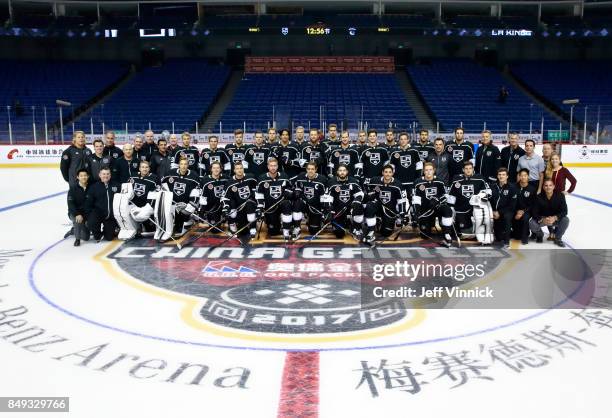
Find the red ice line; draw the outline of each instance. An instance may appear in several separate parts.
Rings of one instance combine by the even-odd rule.
[[[277,418],[317,418],[319,414],[319,352],[287,352],[285,359],[284,368],[282,377],[280,398]]]

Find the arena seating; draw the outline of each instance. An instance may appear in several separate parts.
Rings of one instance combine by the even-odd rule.
[[[264,129],[272,121],[273,107],[276,118],[282,113],[296,125],[320,127],[321,116],[329,123],[334,122],[355,129],[360,119],[363,105],[363,120],[368,126],[383,129],[389,126],[390,121],[397,125],[397,129],[406,129],[416,119],[412,110],[409,106],[394,74],[248,74],[242,81],[232,101],[226,109],[221,119],[224,129],[242,128],[245,121],[247,130]]]
[[[612,61],[597,62],[569,61],[524,61],[514,63],[510,66],[512,73],[533,91],[565,112],[569,112],[569,107],[562,104],[562,100],[579,98],[581,107],[588,106],[595,111],[597,106],[605,106],[606,112],[611,106],[610,98],[612,94],[612,80],[610,76]],[[576,120],[582,120],[583,116],[581,112],[575,114]]]
[[[532,106],[529,98],[516,88],[494,68],[482,66],[473,61],[465,59],[431,60],[429,64],[409,66],[408,73],[430,109],[440,122],[442,129],[452,129],[461,124],[470,131],[482,131],[485,121],[487,129],[498,132],[505,132],[510,121],[510,130],[529,131],[529,123],[533,121],[533,129],[539,131],[542,115],[544,119],[545,129],[559,128],[559,123],[554,117],[537,105]],[[498,103],[498,92],[503,85],[510,91],[506,103]]]
[[[55,103],[56,99],[60,99],[71,102],[73,107],[64,109],[64,117],[68,117],[73,110],[84,104],[125,75],[129,69],[126,64],[118,62],[81,61],[77,62],[20,61],[0,61],[0,89],[1,93],[0,132],[0,141],[8,141],[8,119],[7,106],[12,106],[10,114],[14,139],[32,141],[33,137],[32,126],[33,116],[36,120],[37,130],[44,128],[44,108],[47,108],[47,118],[49,127],[58,120],[58,111]],[[23,113],[19,116],[15,110],[15,105],[18,101]],[[44,134],[39,134],[39,139],[44,137]]]
[[[104,103],[97,106],[91,113],[80,120],[79,126],[88,131],[91,117],[97,127],[104,121],[106,127],[125,130],[125,124],[128,123],[128,131],[143,131],[149,128],[149,122],[152,129],[158,131],[166,129],[170,130],[174,121],[175,131],[193,130],[196,122],[206,113],[220,92],[230,74],[229,66],[208,66],[205,61],[186,59],[169,60],[161,67],[146,68],[136,74]]]

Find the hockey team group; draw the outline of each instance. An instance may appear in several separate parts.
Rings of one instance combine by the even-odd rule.
[[[164,134],[156,141],[154,132],[148,131],[119,148],[112,130],[93,142],[93,150],[87,147],[84,132],[75,132],[72,145],[63,152],[60,166],[63,177],[69,183],[68,212],[74,228],[65,236],[75,235],[75,247],[92,236],[96,241],[150,236],[159,241],[177,240],[194,224],[205,224],[205,233],[223,234],[225,242],[236,239],[243,244],[259,235],[265,223],[267,237],[281,236],[287,243],[301,239],[303,222],[308,232],[307,240],[315,240],[322,232],[330,230],[339,238],[349,235],[359,242],[374,246],[378,240],[394,240],[409,225],[425,239],[435,240],[448,247],[466,237],[474,237],[482,244],[497,244],[507,249],[511,237],[526,243],[532,238],[542,243],[545,230],[558,246],[564,247],[562,237],[569,224],[565,194],[574,190],[576,181],[549,145],[545,157],[535,154],[535,141],[528,139],[520,147],[518,134],[509,134],[509,144],[501,150],[492,143],[490,131],[484,131],[478,148],[465,139],[463,128],[455,128],[453,140],[446,142],[441,138],[430,141],[428,131],[422,130],[412,143],[408,133],[388,130],[381,144],[375,130],[358,132],[357,140],[352,140],[348,131],[339,132],[336,125],[330,124],[326,135],[316,129],[297,128],[292,140],[290,130],[255,132],[253,144],[245,144],[243,131],[235,130],[233,143],[220,148],[217,136],[209,136],[207,147],[199,151],[186,131],[180,136]],[[565,192],[566,180],[572,184]]]

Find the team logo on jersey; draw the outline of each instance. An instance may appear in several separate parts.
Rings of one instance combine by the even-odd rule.
[[[244,186],[239,188],[238,194],[241,199],[246,199],[250,197],[250,190],[248,186]],[[220,193],[217,197],[221,196],[223,188],[221,187]]]
[[[233,152],[232,150],[229,150],[228,153],[230,156],[234,153]]]
[[[350,190],[348,189],[341,189],[339,195],[339,200],[345,203],[349,201],[350,199]]]
[[[346,154],[341,154],[343,155],[340,155],[338,160],[339,162],[339,164],[343,164],[347,165],[350,164],[350,155]]]
[[[379,153],[371,153],[370,156],[370,163],[374,165],[378,165],[381,162],[380,155]]]
[[[174,181],[174,178],[170,177],[168,180],[168,181],[171,185]]]
[[[425,186],[424,185],[420,185],[419,188],[419,190],[424,191],[425,190]]]
[[[504,190],[503,193],[503,195],[507,196],[508,194],[508,190]]]
[[[400,154],[396,152],[393,156],[395,157],[393,158],[397,158],[396,159],[400,157]]]
[[[208,159],[209,157],[209,153],[204,153],[204,155],[203,155],[205,159]]]
[[[252,154],[253,156],[254,152],[253,150],[249,150],[248,152],[251,156]]]
[[[184,183],[178,183],[178,182],[174,185],[173,192],[178,196],[180,196],[184,194],[186,189],[186,184]]]
[[[427,199],[431,199],[432,197],[436,197],[437,193],[437,188],[435,187],[427,187],[425,191],[425,196]]]
[[[530,196],[530,192],[529,191],[525,191],[524,194],[525,197],[529,197]]]
[[[258,165],[260,165],[264,162],[265,156],[263,152],[255,152],[253,155],[253,162]]]
[[[521,157],[517,154],[515,154],[514,157],[515,160],[517,160]]]
[[[422,159],[426,159],[427,158],[429,154],[428,151],[424,150],[426,151],[420,151],[419,153]]]
[[[453,185],[457,188],[460,188],[461,186],[460,182],[457,182]]]
[[[263,184],[263,187],[267,189],[268,187],[269,189],[269,185],[267,182]]]
[[[487,151],[486,154],[488,156],[490,156],[492,153],[492,151]]]
[[[214,186],[211,184],[210,183],[207,187],[209,188],[207,189],[213,189]]]
[[[214,186],[214,193],[215,197],[221,197],[223,194],[224,186],[222,185],[217,185],[219,186]]]
[[[454,161],[459,162],[463,160],[464,156],[464,150],[460,149],[455,149],[451,151],[453,152],[452,153]]]
[[[134,183],[134,193],[138,196],[140,197],[143,196],[146,190],[146,188],[144,184],[138,183]]]
[[[282,186],[278,185],[271,185],[270,188],[270,196],[274,199],[279,199],[282,193]]]
[[[383,190],[379,193],[379,197],[383,204],[388,204],[391,200],[391,193],[392,192]]]
[[[119,189],[115,186],[112,186],[111,189],[113,192],[117,192],[118,190]]]
[[[339,157],[340,155],[340,154],[337,150],[334,154],[335,157]]]
[[[474,185],[472,184],[464,184],[466,185],[462,185],[461,190],[462,195],[467,198],[469,199],[474,193]]]
[[[410,167],[412,163],[411,156],[409,155],[402,155],[400,158],[400,165],[405,168],[406,168]]]
[[[238,190],[236,186],[234,186],[231,188],[232,192],[236,192]]]
[[[450,144],[447,148],[447,152],[450,153],[454,152],[453,151],[452,145],[451,147]]]
[[[315,192],[315,188],[310,186],[305,186],[304,189],[304,194],[308,199],[312,199],[314,196]]]
[[[216,162],[220,163],[220,156],[211,156],[210,159],[210,163],[212,163]]]

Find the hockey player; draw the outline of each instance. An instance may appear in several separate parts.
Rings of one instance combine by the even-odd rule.
[[[519,146],[519,137],[518,133],[514,132],[509,134],[509,145],[505,147],[501,150],[500,157],[500,166],[508,168],[509,178],[509,182],[513,183],[517,182],[518,164],[519,159],[525,154],[525,150]]]
[[[384,145],[383,145],[387,150],[390,153],[393,148],[397,147],[397,145],[395,135],[393,129],[388,129],[385,133],[385,139],[386,141]]]
[[[337,172],[337,168],[341,165],[345,165],[349,171],[349,176],[357,178],[361,176],[363,166],[361,163],[357,149],[350,144],[349,131],[342,131],[340,139],[340,146],[335,148],[328,156],[328,172],[331,173]]]
[[[258,219],[263,214],[264,214],[269,236],[279,235],[282,225],[282,234],[285,240],[289,240],[291,236],[291,227],[293,219],[292,214],[292,206],[291,201],[293,196],[292,189],[292,185],[287,175],[278,171],[278,162],[276,158],[270,158],[268,162],[268,172],[263,175],[258,179],[258,183],[255,195],[257,202]]]
[[[324,216],[323,206],[325,193],[327,189],[327,179],[324,175],[317,173],[317,165],[313,162],[308,162],[306,166],[306,172],[299,175],[294,181],[294,192],[293,213],[292,213],[294,225],[292,233],[292,239],[297,241],[301,232],[301,221],[305,215],[308,221],[308,230],[310,235],[316,234],[322,226],[322,220]]]
[[[492,201],[493,214],[495,233],[497,239],[504,248],[508,248],[511,230],[511,224],[516,212],[517,194],[516,185],[508,182],[508,170],[504,167],[500,167],[497,175],[498,181],[492,185],[493,194]]]
[[[324,157],[328,162],[332,151],[336,149],[340,145],[340,141],[338,137],[337,125],[333,123],[328,125],[328,133],[327,137],[322,140],[321,145]],[[333,172],[327,171],[328,167],[326,165],[326,173],[329,175],[333,175]]]
[[[156,222],[158,226],[154,236],[156,240],[165,241],[169,239],[174,235],[182,235],[186,232],[184,229],[184,224],[191,219],[191,215],[195,213],[198,207],[200,195],[201,195],[199,177],[196,172],[189,169],[189,158],[183,157],[178,162],[179,168],[171,171],[168,175],[161,180],[162,186],[160,193],[156,201],[154,210]]]
[[[241,230],[246,229],[247,225],[251,226],[247,232],[253,239],[256,235],[256,204],[254,191],[257,186],[257,180],[250,174],[246,174],[242,162],[237,162],[234,166],[234,174],[227,182],[221,200],[222,206],[222,213],[228,221],[230,232],[234,234]]]
[[[518,174],[518,178],[517,189],[518,189],[516,213],[512,222],[512,226],[513,238],[520,239],[522,244],[528,244],[529,234],[529,221],[531,217],[532,209],[535,203],[536,196],[537,196],[535,187],[529,183],[529,169],[521,169]]]
[[[108,241],[112,241],[115,235],[116,224],[113,212],[113,201],[114,195],[120,191],[120,185],[111,180],[111,172],[109,168],[104,168],[100,170],[100,181],[92,185],[88,190],[85,203],[85,213],[87,213],[87,224],[95,239],[98,243],[103,236]]]
[[[120,158],[123,154],[121,149],[115,145],[115,131],[107,131],[105,134],[106,143],[104,147],[103,154],[105,156],[109,156],[115,160]]]
[[[481,144],[477,150],[475,160],[475,172],[483,177],[487,182],[492,183],[496,181],[497,170],[500,166],[500,150],[491,142],[491,132],[487,130],[482,132]]]
[[[387,149],[379,144],[376,130],[368,130],[368,142],[365,150],[361,152],[360,159],[363,165],[363,178],[369,178],[381,176],[383,166],[387,164],[389,159],[389,155]]]
[[[461,238],[461,234],[466,230],[470,233],[475,233],[479,242],[489,244],[492,242],[492,223],[491,212],[488,207],[484,212],[479,209],[477,211],[473,206],[473,196],[479,196],[480,204],[488,201],[492,193],[488,183],[479,175],[474,173],[474,167],[471,161],[465,161],[463,168],[463,174],[456,176],[450,186],[448,197],[448,203],[453,207],[455,216],[454,221],[456,228],[457,235]],[[481,233],[482,228],[485,232],[486,236]]]
[[[177,147],[173,154],[172,153],[170,157],[171,163],[171,169],[178,169],[178,163],[182,157],[187,158],[188,162],[188,169],[195,174],[198,173],[199,151],[196,147],[191,145],[191,136],[188,132],[184,132],[181,136],[182,142],[182,146]]]
[[[200,177],[210,173],[210,167],[213,162],[218,162],[222,165],[223,171],[227,174],[231,173],[231,164],[230,159],[225,150],[218,148],[219,140],[217,136],[209,136],[209,147],[202,150],[199,161]]]
[[[222,208],[223,206],[221,200],[225,191],[228,180],[223,174],[220,162],[214,162],[211,166],[211,174],[203,177],[201,187],[202,193],[202,197],[200,200],[200,216],[212,224],[216,224],[221,220]]]
[[[447,203],[447,198],[444,183],[434,177],[434,168],[433,163],[428,162],[424,164],[422,178],[416,181],[414,186],[412,202],[415,207],[415,212],[417,219],[417,223],[423,238],[430,238],[431,229],[438,217],[441,226],[443,235],[443,241],[441,244],[446,247],[450,247],[452,243],[451,230],[453,223],[453,219],[452,210]]]
[[[271,154],[270,148],[264,143],[263,133],[260,131],[256,131],[254,135],[254,144],[247,149],[243,167],[249,167],[244,169],[256,179],[267,171],[267,162]]]
[[[164,138],[159,138],[157,145],[157,150],[153,152],[150,163],[151,165],[151,172],[161,179],[167,175],[170,171],[171,167],[170,157],[169,153],[167,149],[167,140]]]
[[[123,156],[116,160],[114,167],[114,176],[115,180],[121,184],[126,182],[132,177],[138,175],[139,165],[139,160],[133,157],[133,144],[125,144],[123,147]]]
[[[367,201],[365,212],[366,233],[363,240],[370,245],[375,241],[375,229],[377,222],[377,217],[381,219],[380,223],[379,232],[383,237],[389,237],[393,231],[396,222],[403,223],[404,219],[407,215],[408,204],[406,191],[401,183],[394,178],[394,170],[392,164],[384,165],[382,177],[373,178],[366,181],[364,185]]]
[[[267,136],[267,145],[271,147],[275,147],[278,143],[278,138],[276,128],[272,127],[268,129]]]
[[[128,182],[121,185],[121,193],[115,194],[113,201],[113,211],[116,221],[120,228],[118,238],[122,240],[128,240],[134,238],[138,233],[139,226],[142,226],[142,232],[152,232],[156,229],[150,219],[154,212],[153,207],[154,203],[149,194],[158,190],[160,186],[159,178],[154,174],[150,174],[150,166],[149,162],[145,160],[140,162],[139,169],[139,175],[131,177]]]
[[[473,145],[471,142],[464,140],[464,132],[463,128],[459,127],[454,130],[455,139],[446,143],[446,150],[450,156],[449,165],[449,179],[452,180],[457,175],[461,174],[464,162],[474,159]]]
[[[300,163],[303,167],[309,162],[313,162],[317,165],[319,174],[323,174],[325,166],[326,160],[325,161],[323,150],[319,140],[318,130],[315,128],[311,128],[309,131],[309,141],[303,144],[302,148],[300,150]]]
[[[358,133],[356,144],[355,144],[360,155],[364,151],[367,146],[367,135],[366,131],[362,130],[361,129]]]
[[[427,161],[430,155],[435,152],[434,145],[433,143],[429,141],[429,131],[426,129],[421,129],[419,132],[419,139],[411,146],[419,152],[420,157],[423,162]]]
[[[89,157],[89,173],[90,175],[89,180],[90,184],[92,184],[99,180],[99,171],[103,168],[110,168],[111,172],[113,171],[113,161],[112,157],[108,156],[104,156],[104,145],[102,139],[97,139],[93,141],[94,151]]]
[[[408,134],[405,131],[399,134],[399,144],[397,148],[390,150],[389,155],[389,164],[393,165],[394,171],[393,176],[401,185],[407,196],[412,196],[412,188],[415,180],[420,177],[422,168],[422,163],[420,159],[420,155],[416,149],[410,147]]]
[[[328,182],[327,197],[324,199],[326,214],[325,222],[332,221],[334,232],[337,238],[342,238],[346,235],[344,228],[348,228],[354,237],[359,241],[362,239],[362,225],[364,218],[363,203],[364,194],[358,180],[348,175],[348,168],[344,165],[340,165],[337,169],[336,176]]]
[[[305,130],[303,126],[297,126],[295,130],[295,135],[294,139],[295,141],[295,145],[300,149],[305,142]]]
[[[234,144],[228,144],[224,149],[230,160],[230,169],[233,173],[233,165],[239,161],[243,162],[244,169],[248,171],[248,162],[244,163],[247,152],[249,148],[249,145],[244,144],[244,134],[242,130],[236,129],[234,132]]]
[[[279,162],[279,170],[287,175],[287,176],[291,181],[301,172],[300,163],[300,155],[299,148],[294,144],[290,142],[290,135],[289,130],[283,128],[280,132],[280,142],[274,150],[273,155]]]

